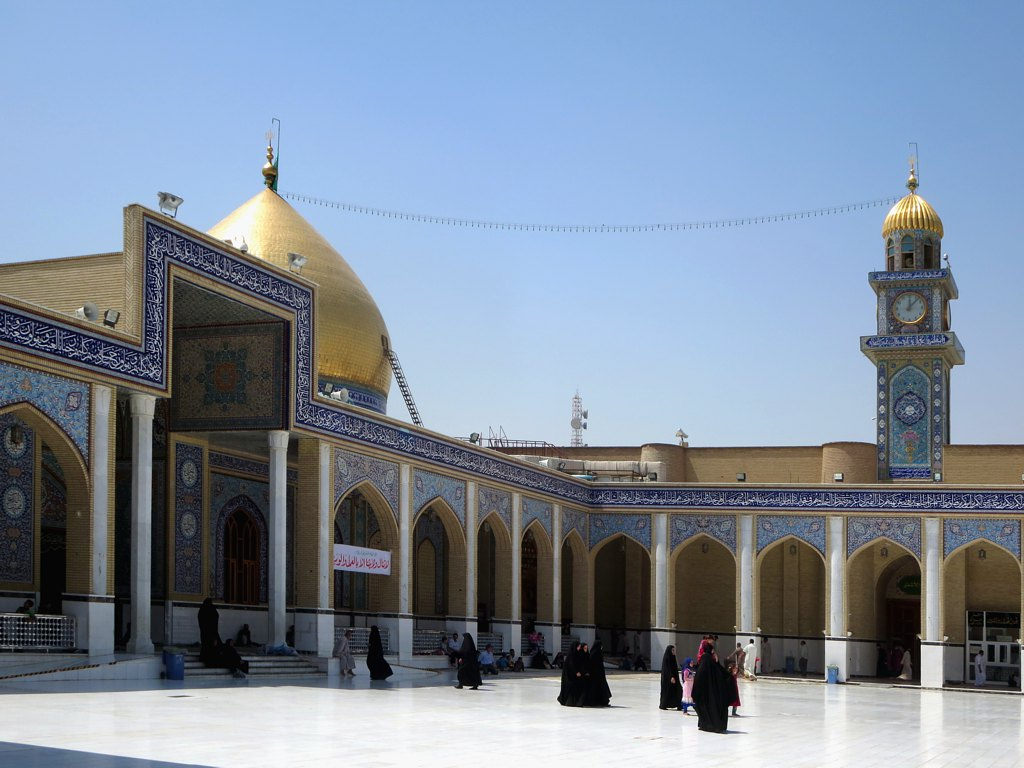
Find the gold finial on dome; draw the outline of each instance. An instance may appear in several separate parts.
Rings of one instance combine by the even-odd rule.
[[[941,238],[944,234],[942,221],[932,206],[922,197],[917,194],[916,190],[919,186],[914,159],[912,157],[910,171],[906,184],[910,192],[896,203],[889,211],[884,221],[882,229],[882,236],[887,237],[893,232],[899,230],[921,230],[933,232]]]
[[[272,143],[272,134],[268,131],[267,135],[268,145],[266,151],[266,156],[267,160],[262,169],[262,174],[264,177],[265,186],[271,189],[276,189],[276,182],[278,174],[278,170],[274,162],[274,155]]]
[[[906,183],[907,188],[914,194],[919,185],[918,182],[915,169],[913,162],[912,161],[908,179]]]

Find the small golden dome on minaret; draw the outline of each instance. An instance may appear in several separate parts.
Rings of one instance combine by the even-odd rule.
[[[262,169],[262,174],[264,177],[264,182],[266,187],[273,189],[275,188],[276,181],[278,174],[278,170],[274,163],[273,146],[268,142],[266,156],[267,160]]]
[[[915,192],[919,185],[915,169],[912,165],[906,185],[910,193],[897,202],[889,211],[884,221],[882,229],[882,236],[886,237],[893,232],[899,230],[922,230],[934,232],[941,238],[944,234],[942,221],[932,206]]]

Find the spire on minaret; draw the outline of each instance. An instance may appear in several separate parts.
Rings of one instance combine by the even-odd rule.
[[[266,150],[266,156],[267,160],[262,169],[265,186],[276,191],[277,185],[278,170],[277,165],[274,159],[274,152],[272,144],[272,135],[269,131],[267,134],[268,144]]]

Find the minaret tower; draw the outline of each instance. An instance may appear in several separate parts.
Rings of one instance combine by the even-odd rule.
[[[869,283],[877,295],[877,335],[861,337],[861,351],[875,364],[877,469],[879,481],[942,480],[943,449],[950,439],[950,370],[964,361],[964,351],[951,327],[949,302],[959,296],[949,265],[940,265],[942,222],[935,210],[916,191],[919,183],[913,161],[906,187],[911,191],[894,205],[884,220],[882,231],[885,251],[885,271],[869,272]]]

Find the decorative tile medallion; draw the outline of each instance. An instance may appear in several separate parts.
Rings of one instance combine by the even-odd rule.
[[[890,421],[888,439],[889,463],[889,474],[891,478],[907,479],[912,478],[931,479],[931,422],[930,418],[931,384],[929,375],[913,364],[907,364],[893,375],[889,387],[889,413]]]
[[[771,544],[788,537],[793,537],[801,540],[825,555],[825,521],[823,517],[813,517],[774,515],[758,515],[756,520],[757,530],[757,548],[758,554]]]
[[[512,524],[511,517],[512,498],[511,493],[479,485],[478,490],[478,511],[477,518],[479,526],[490,514],[496,514],[504,524],[506,533],[511,537]]]
[[[587,513],[581,510],[569,507],[561,506],[561,525],[562,541],[564,541],[571,531],[575,530],[583,543],[588,542],[587,527]]]
[[[522,531],[525,532],[527,528],[533,520],[538,520],[548,535],[549,542],[552,536],[552,514],[553,504],[524,496],[522,498]]]
[[[427,471],[416,469],[414,473],[414,516],[431,502],[439,498],[444,500],[455,514],[461,525],[465,528],[466,494],[466,485],[464,481]]]
[[[624,534],[633,538],[649,551],[651,546],[650,515],[644,514],[610,513],[589,514],[589,530],[590,536],[589,547],[592,551],[598,544],[608,538],[617,534]]]
[[[22,402],[29,403],[46,415],[65,433],[79,451],[87,466],[89,458],[91,388],[88,384],[6,363],[0,363],[0,407]]]
[[[35,491],[34,474],[36,433],[12,414],[0,415],[0,520],[0,581],[32,583],[34,579],[35,522]]]
[[[670,515],[670,552],[674,552],[678,546],[696,536],[704,534],[720,542],[734,554],[736,553],[737,542],[736,523],[735,516],[721,515]]]
[[[179,593],[202,594],[202,532],[204,527],[203,510],[204,480],[202,446],[176,441],[175,448],[174,491],[174,590]]]
[[[903,547],[920,559],[922,551],[921,524],[920,518],[904,517],[850,517],[847,524],[847,558],[867,543],[880,539],[888,539]]]
[[[399,464],[339,449],[335,449],[334,460],[335,464],[334,483],[334,505],[354,487],[364,482],[368,482],[381,493],[389,505],[392,513],[397,521],[399,514],[400,497],[399,492]]]
[[[944,558],[963,546],[981,540],[987,540],[1005,548],[1020,561],[1021,555],[1021,537],[1020,520],[1008,519],[972,518],[950,518],[944,520]]]
[[[259,559],[259,586],[260,601],[265,603],[267,599],[268,538],[267,521],[269,514],[269,484],[254,480],[210,472],[211,541],[214,555],[210,558],[213,568],[210,582],[213,586],[215,597],[224,598],[224,534],[228,516],[237,509],[243,509],[251,515],[260,534]]]

